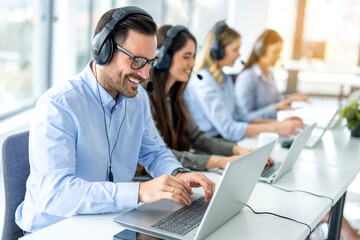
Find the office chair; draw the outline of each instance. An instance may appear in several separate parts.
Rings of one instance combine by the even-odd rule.
[[[2,240],[10,240],[17,239],[23,235],[23,231],[19,228],[15,222],[15,211],[19,204],[24,200],[26,188],[26,181],[30,173],[30,169],[28,151],[29,131],[24,132],[12,135],[6,138],[2,147],[2,155],[4,179],[5,199],[5,210]]]

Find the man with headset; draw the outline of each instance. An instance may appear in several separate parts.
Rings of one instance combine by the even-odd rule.
[[[214,183],[201,174],[184,169],[165,145],[158,133],[151,116],[148,97],[144,89],[137,86],[149,77],[149,70],[157,64],[158,60],[155,56],[156,48],[156,24],[148,13],[138,7],[126,7],[107,11],[100,19],[96,27],[92,46],[93,58],[81,73],[60,85],[52,88],[39,98],[35,110],[34,118],[30,128],[29,145],[29,155],[31,172],[27,181],[27,189],[24,201],[19,206],[16,212],[16,222],[25,232],[33,232],[76,214],[92,214],[118,211],[125,208],[136,208],[139,202],[150,203],[165,199],[170,199],[180,203],[190,204],[191,187],[203,187],[205,191],[205,198],[208,203],[214,191]],[[143,165],[154,179],[143,183],[130,182],[136,170],[137,162]],[[149,92],[153,86],[148,85]]]

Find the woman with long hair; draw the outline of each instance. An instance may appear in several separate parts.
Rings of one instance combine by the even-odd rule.
[[[236,105],[244,110],[244,113],[253,118],[277,118],[277,111],[292,109],[290,104],[294,101],[308,101],[306,94],[293,94],[288,97],[283,99],[275,84],[273,74],[270,68],[274,67],[279,58],[282,49],[283,41],[280,35],[275,30],[268,29],[261,34],[255,43],[249,58],[242,71],[238,76],[235,83],[235,89]]]
[[[266,120],[254,118],[245,114],[243,110],[235,105],[235,101],[233,79],[222,71],[223,66],[232,66],[240,55],[239,50],[241,43],[241,39],[240,34],[233,29],[229,27],[223,22],[218,22],[208,35],[198,57],[197,57],[194,69],[196,73],[191,77],[187,85],[184,95],[185,101],[192,116],[197,124],[208,136],[215,137],[221,137],[227,140],[237,142],[245,136],[251,137],[257,135],[262,132],[276,132],[280,134],[287,135],[296,134],[303,125],[302,120],[296,117],[290,118],[280,122],[273,120]]]
[[[198,127],[190,115],[184,102],[183,93],[193,68],[196,49],[196,40],[186,27],[179,25],[176,26],[166,25],[158,29],[157,38],[158,47],[157,54],[161,59],[158,67],[151,70],[151,79],[154,83],[154,91],[149,94],[150,102],[154,120],[160,134],[169,148],[170,148],[176,157],[184,166],[199,170],[214,168],[225,168],[226,163],[239,156],[232,156],[248,153],[251,149],[239,147],[236,144],[219,139],[207,137],[204,132],[200,131]],[[192,148],[203,153],[203,154],[192,153]]]

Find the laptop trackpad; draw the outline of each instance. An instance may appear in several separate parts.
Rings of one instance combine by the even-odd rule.
[[[116,222],[123,223],[126,225],[132,225],[136,226],[149,227],[163,218],[171,214],[177,210],[185,206],[185,204],[181,204],[168,199],[166,199],[155,203],[149,204],[143,204],[136,209],[134,209],[120,215],[114,219]],[[191,197],[191,202],[203,195],[194,193]]]

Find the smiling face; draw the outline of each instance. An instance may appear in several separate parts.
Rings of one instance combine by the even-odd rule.
[[[175,81],[186,82],[189,80],[192,69],[194,65],[194,61],[196,49],[195,42],[191,39],[189,38],[186,42],[186,44],[178,51],[173,55],[170,68],[169,69],[169,78],[171,78],[175,80]]]
[[[133,59],[124,53],[119,51],[115,48],[113,56],[109,64],[99,68],[98,79],[99,82],[110,95],[116,100],[119,93],[127,97],[132,98],[136,96],[138,89],[138,85],[149,78],[149,64],[147,64],[142,68],[138,70],[131,69],[131,66]],[[157,44],[155,35],[146,35],[130,29],[126,39],[121,46],[133,55],[149,59],[153,59],[155,56],[156,48]]]
[[[241,44],[241,39],[239,38],[235,38],[231,43],[226,46],[225,47],[225,54],[224,58],[219,61],[219,65],[222,66],[228,66],[232,67],[234,64],[236,59],[239,58],[240,54],[239,51]]]

